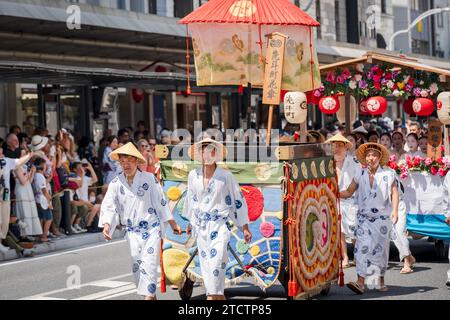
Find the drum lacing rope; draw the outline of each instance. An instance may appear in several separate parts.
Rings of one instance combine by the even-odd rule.
[[[289,270],[288,295],[290,297],[296,297],[298,290],[298,286],[295,275],[294,268],[294,251],[295,245],[293,237],[294,233],[294,226],[296,222],[294,215],[292,211],[292,202],[294,198],[292,194],[291,185],[290,175],[290,171],[291,165],[285,162],[284,165],[284,173],[285,179],[283,200],[287,205],[287,218],[283,225],[288,225],[289,257],[289,262],[288,266]]]

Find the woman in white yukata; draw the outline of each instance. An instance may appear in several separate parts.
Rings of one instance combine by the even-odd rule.
[[[231,229],[227,221],[231,220],[235,225],[242,228],[246,242],[250,243],[252,235],[248,227],[249,223],[247,205],[239,186],[232,174],[228,171],[217,167],[216,161],[223,159],[226,155],[226,149],[217,141],[207,138],[191,146],[189,150],[189,156],[194,160],[202,161],[202,167],[191,171],[188,177],[188,192],[184,208],[184,216],[189,219],[188,234],[192,230],[197,239],[201,272],[208,300],[224,300],[225,275],[228,258],[227,248],[231,234]]]
[[[335,161],[339,187],[339,190],[346,190],[353,180],[354,177],[361,174],[361,166],[358,160],[352,155],[347,153],[347,151],[353,148],[353,144],[346,138],[342,134],[338,133],[338,134],[327,140],[326,143],[331,143]],[[347,242],[351,243],[355,241],[356,223],[356,217],[358,209],[356,195],[354,195],[348,199],[343,199],[340,201],[341,221],[341,255],[343,260],[342,263],[343,268],[347,268],[351,266],[347,251]]]
[[[444,180],[444,188],[447,199],[445,199],[447,203],[447,208],[445,214],[446,221],[445,219],[445,221],[448,226],[450,226],[450,170],[446,175],[446,176]],[[449,288],[450,286],[450,268],[447,272],[447,279],[446,284]],[[450,245],[449,247],[448,258],[450,264]]]
[[[383,167],[389,162],[389,152],[383,145],[376,143],[367,143],[360,146],[356,153],[357,158],[364,167],[359,176],[355,176],[347,190],[340,192],[342,198],[350,198],[357,190],[358,206],[356,240],[354,252],[356,263],[356,269],[358,278],[356,282],[350,282],[346,285],[355,293],[363,294],[365,290],[365,278],[370,277],[370,285],[383,292],[388,290],[384,282],[384,276],[388,265],[390,238],[390,233],[393,223],[397,223],[399,198],[395,172],[389,168]],[[388,212],[389,208],[393,212]]]
[[[168,222],[175,234],[181,234],[181,230],[173,218],[161,187],[153,174],[138,170],[138,164],[145,163],[145,159],[131,142],[111,152],[111,160],[120,162],[123,172],[113,179],[110,184],[101,206],[101,212],[99,227],[104,227],[103,234],[106,240],[111,240],[115,228],[122,225],[126,226],[126,237],[131,251],[133,275],[137,286],[137,294],[145,296],[145,300],[156,300],[157,276],[157,270],[160,263],[160,251],[161,239],[164,235],[164,223]]]

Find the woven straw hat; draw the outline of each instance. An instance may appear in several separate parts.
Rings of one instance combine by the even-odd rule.
[[[339,142],[343,142],[347,148],[347,149],[351,149],[353,146],[353,144],[346,138],[340,133],[338,133],[326,141],[324,142],[326,143]]]
[[[358,148],[356,152],[356,156],[358,160],[361,164],[365,166],[367,165],[366,160],[366,152],[370,150],[378,151],[376,152],[380,153],[380,166],[385,166],[389,161],[390,154],[386,147],[380,144],[376,143],[365,143]]]
[[[226,148],[224,148],[223,144],[217,141],[210,138],[206,138],[194,144],[189,148],[188,153],[189,157],[193,160],[201,161],[202,157],[201,150],[202,150],[202,146],[206,145],[210,145],[214,147],[216,150],[216,161],[220,161],[227,157],[227,152]]]
[[[110,156],[111,160],[116,161],[120,160],[119,159],[119,155],[128,155],[137,158],[139,163],[142,164],[146,164],[147,162],[145,158],[143,156],[134,145],[132,142],[128,142],[128,143],[117,149],[111,152]]]

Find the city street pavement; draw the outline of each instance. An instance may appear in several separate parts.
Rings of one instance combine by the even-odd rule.
[[[30,258],[26,258],[0,264],[0,299],[57,299],[110,300],[119,299],[130,300],[143,299],[138,296],[132,279],[129,255],[126,242],[122,239],[111,242],[88,246],[74,250],[69,250]],[[386,284],[391,288],[388,293],[370,292],[362,296],[356,295],[345,287],[332,286],[328,296],[319,296],[312,298],[317,300],[334,299],[348,300],[371,299],[384,299],[393,300],[397,299],[444,300],[450,299],[450,290],[445,286],[446,274],[450,266],[448,262],[437,261],[434,251],[434,244],[423,240],[416,240],[411,242],[411,248],[418,261],[414,273],[407,275],[399,275],[400,265],[395,247],[391,246],[391,263],[386,275]],[[229,299],[283,299],[283,291],[280,285],[274,286],[268,290],[267,295],[263,295],[259,289],[249,284],[243,284],[226,290]],[[177,291],[167,286],[167,293],[163,295],[158,291],[158,298],[165,300],[180,299]],[[355,267],[345,269],[345,282],[355,280]],[[204,289],[198,286],[194,288],[193,299],[205,299]],[[76,279],[80,279],[80,286],[73,288],[77,283]]]

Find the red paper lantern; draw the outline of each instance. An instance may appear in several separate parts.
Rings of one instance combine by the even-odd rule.
[[[432,100],[428,98],[419,98],[415,99],[412,105],[412,107],[415,113],[419,116],[429,116],[433,113],[434,109],[434,105]]]
[[[375,116],[379,116],[383,114],[387,109],[387,101],[384,97],[378,96],[374,96],[376,97],[372,97],[367,100],[367,110],[370,115]]]
[[[404,107],[405,113],[406,113],[410,116],[415,117],[416,115],[415,111],[414,113],[413,105],[414,99],[408,99],[406,100],[405,100],[403,105]]]
[[[339,101],[336,97],[332,96],[327,96],[322,98],[321,98],[319,102],[319,108],[323,114],[335,114],[340,109],[340,105]]]
[[[135,103],[140,103],[144,98],[144,91],[141,89],[132,89],[132,96]]]
[[[305,92],[305,94],[307,98],[307,104],[309,104],[318,105],[321,98],[314,95],[315,90],[312,90],[314,91]]]
[[[358,111],[359,109],[359,115],[364,116],[368,116],[370,115],[367,109],[367,101],[368,100],[364,99],[359,102]]]
[[[285,90],[281,90],[280,96],[280,100],[283,101],[284,101],[285,95],[290,91]]]

